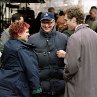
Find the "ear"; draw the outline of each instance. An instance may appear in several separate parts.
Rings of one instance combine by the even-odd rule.
[[[21,37],[21,33],[18,33],[18,37]]]
[[[19,22],[19,20],[15,20],[15,22]]]
[[[54,19],[53,22],[53,26],[57,25],[56,24]]]
[[[76,18],[74,16],[72,19],[73,23],[76,23]]]

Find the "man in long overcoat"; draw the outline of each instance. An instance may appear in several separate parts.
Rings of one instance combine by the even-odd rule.
[[[72,7],[66,10],[65,18],[67,21],[68,27],[75,30],[74,34],[72,34],[68,40],[66,53],[64,61],[66,65],[65,64],[64,72],[64,76],[66,80],[66,84],[64,97],[97,97],[97,36],[96,32],[95,32],[88,27],[88,25],[84,24],[84,15],[80,8],[76,7]]]

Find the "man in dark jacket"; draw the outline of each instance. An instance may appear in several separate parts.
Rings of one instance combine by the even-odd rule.
[[[46,13],[42,13],[41,18],[41,27],[40,32],[35,34],[31,36],[30,35],[29,42],[35,46],[35,50],[37,54],[39,60],[40,76],[41,84],[43,91],[42,95],[40,96],[39,94],[39,97],[51,97],[52,94],[53,96],[54,97],[61,97],[63,96],[60,96],[64,94],[64,90],[65,84],[63,78],[63,71],[64,63],[62,58],[58,58],[56,55],[56,52],[61,49],[61,50],[65,50],[66,48],[67,43],[67,39],[66,35],[57,31],[56,32],[55,25],[55,21],[54,16],[53,14],[49,12],[44,12]]]

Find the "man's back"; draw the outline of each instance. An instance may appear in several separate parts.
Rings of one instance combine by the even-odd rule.
[[[68,64],[65,65],[68,65],[67,70],[69,70],[69,73],[71,76],[70,82],[69,81],[66,83],[70,83],[71,82],[73,84],[68,84],[69,90],[69,96],[66,95],[68,94],[65,94],[65,97],[94,97],[92,96],[96,97],[97,85],[96,86],[97,82],[97,76],[96,78],[97,72],[97,58],[96,60],[97,56],[97,33],[92,30],[89,28],[82,25],[78,27],[73,35],[72,34],[68,41],[68,45],[67,47],[68,53],[67,51],[68,55],[68,58],[65,60],[68,60]],[[72,96],[72,95],[76,95],[77,96]],[[72,88],[72,89],[70,88],[71,86]],[[70,91],[74,90],[73,91],[73,92]]]

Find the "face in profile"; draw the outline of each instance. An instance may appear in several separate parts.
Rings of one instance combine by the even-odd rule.
[[[42,20],[41,23],[41,28],[46,32],[51,32],[53,28],[55,25],[55,20],[53,19],[51,20]]]
[[[74,31],[75,29],[75,21],[74,23],[75,18],[69,19],[67,16],[67,14],[65,14],[65,18],[64,18],[66,22],[67,20],[67,25],[69,30]]]
[[[25,22],[13,22],[10,26],[9,28],[10,38],[15,39],[17,39],[27,41],[28,39],[29,33],[29,29],[30,25]]]
[[[90,16],[93,20],[94,19],[97,17],[97,10],[96,9],[92,9],[91,11],[90,9]]]
[[[29,33],[29,29],[24,30],[21,34],[20,32],[19,35],[18,33],[19,39],[26,41],[28,41]]]
[[[65,30],[68,28],[67,23],[67,22],[64,18],[66,17],[64,16],[59,16],[56,22],[57,29],[60,31]]]

